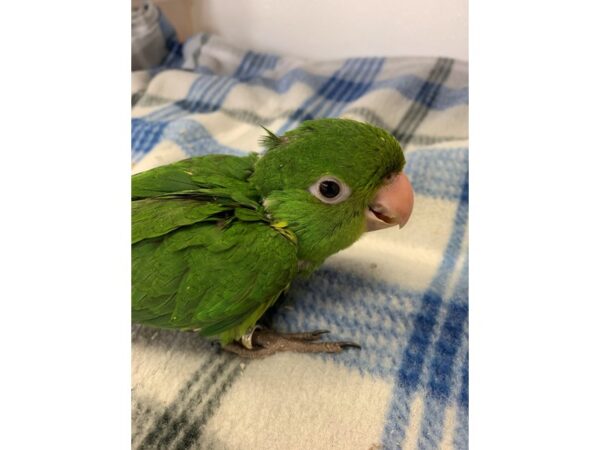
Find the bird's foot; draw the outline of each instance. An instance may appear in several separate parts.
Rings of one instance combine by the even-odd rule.
[[[338,353],[347,348],[361,348],[358,344],[346,341],[332,342],[317,341],[325,334],[330,332],[326,330],[317,330],[309,332],[293,333],[279,333],[272,330],[257,327],[249,333],[245,335],[237,342],[223,346],[225,350],[235,353],[241,357],[252,358],[260,358],[277,353],[277,352],[288,351],[304,353],[318,353],[322,352],[333,353]]]

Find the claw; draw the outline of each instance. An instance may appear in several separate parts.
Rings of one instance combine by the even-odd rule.
[[[287,339],[297,340],[302,341],[311,341],[318,340],[321,336],[331,332],[328,330],[315,330],[307,332],[287,333],[276,333],[281,337]]]
[[[340,342],[339,344],[341,348],[351,348],[362,349],[362,347],[360,345],[353,342]]]
[[[330,333],[330,331],[328,330],[314,330],[316,331],[312,331],[311,334],[316,337],[322,335]]]
[[[353,342],[347,341],[334,342],[328,341],[317,342],[321,336],[330,332],[329,330],[316,330],[308,332],[294,333],[278,333],[274,331],[257,327],[245,335],[237,342],[224,346],[225,350],[238,354],[240,356],[250,358],[261,358],[282,351],[291,351],[303,353],[318,353],[322,352],[333,353],[338,353],[342,351],[346,348],[352,348],[361,349],[361,346]],[[253,345],[248,345],[250,340]]]

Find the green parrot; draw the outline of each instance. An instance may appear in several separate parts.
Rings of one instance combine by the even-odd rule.
[[[347,347],[359,347],[351,342],[327,342],[319,340],[325,330],[284,334],[256,326],[258,320],[287,290],[297,274],[309,274],[331,255],[351,245],[365,232],[393,226],[404,226],[413,208],[413,190],[403,170],[405,159],[399,143],[388,132],[368,124],[348,119],[318,119],[304,122],[297,128],[278,137],[269,130],[261,142],[266,152],[247,156],[213,155],[195,157],[133,175],[132,180],[132,321],[154,327],[194,331],[203,336],[218,340],[225,349],[246,357],[260,357],[280,351],[317,352],[338,352]]]

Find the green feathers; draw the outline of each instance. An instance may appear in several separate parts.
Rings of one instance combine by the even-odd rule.
[[[167,328],[195,330],[206,336],[219,335],[222,342],[227,343],[245,333],[288,286],[296,272],[297,261],[294,244],[268,225],[260,223],[247,223],[239,221],[222,230],[215,226],[199,224],[168,235],[159,241],[145,241],[133,247],[133,303],[132,316],[134,321]]]
[[[156,168],[149,171],[137,174],[132,177],[132,200],[156,197],[163,195],[179,193],[200,193],[204,190],[213,191],[206,193],[221,192],[225,198],[233,192],[247,196],[256,195],[255,191],[247,181],[248,177],[253,173],[255,163],[258,159],[258,155],[252,154],[245,157],[238,157],[227,155],[209,155],[197,158],[193,158]]]
[[[319,119],[304,122],[297,128],[280,137],[265,137],[268,150],[256,163],[254,173],[248,178],[265,200],[263,204],[274,219],[288,223],[288,228],[297,235],[299,243],[298,258],[320,265],[327,257],[347,247],[357,240],[366,228],[364,213],[377,190],[390,175],[401,171],[405,163],[404,155],[397,141],[388,132],[370,125],[350,120],[336,119]],[[344,201],[335,203],[325,202],[310,192],[310,188],[327,175],[346,187],[352,194]]]
[[[365,228],[364,210],[388,175],[400,171],[405,163],[399,144],[385,131],[359,122],[337,119],[323,119],[308,122],[279,138],[269,131],[262,141],[267,150],[263,156],[252,154],[245,157],[215,155],[193,158],[132,176],[132,321],[153,326],[198,331],[201,335],[217,337],[223,343],[228,343],[246,333],[287,288],[298,272],[299,260],[304,272],[314,269],[328,256],[350,245],[359,238]],[[334,190],[322,190],[323,180]]]
[[[268,129],[263,126],[261,126],[265,132],[268,134],[259,140],[260,144],[268,150],[276,147],[282,144],[285,140],[284,138],[276,135]]]
[[[217,221],[220,213],[228,211],[227,206],[216,203],[199,202],[192,198],[147,198],[132,202],[132,245],[144,239],[156,238],[167,234],[172,231],[185,226],[200,222]]]
[[[315,181],[326,173],[334,174],[359,191],[364,196],[368,196],[374,187],[378,186],[387,175],[401,171],[405,163],[403,152],[395,138],[382,129],[363,123],[350,120],[336,119],[319,119],[304,122],[297,128],[280,137],[275,136],[271,133],[262,140],[268,150],[256,163],[255,171],[249,178],[264,198],[276,190],[283,191],[291,188],[306,189],[308,180]]]
[[[257,159],[255,154],[243,158],[221,155],[213,155],[184,161],[132,176],[132,318],[134,322],[166,328],[196,330],[207,336],[217,335],[224,344],[245,333],[288,286],[295,275],[297,266],[295,242],[275,227],[271,227],[257,192],[247,180]]]

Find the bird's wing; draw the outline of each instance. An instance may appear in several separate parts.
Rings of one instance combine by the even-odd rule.
[[[157,238],[179,228],[202,222],[229,221],[237,217],[243,220],[266,220],[259,196],[247,179],[251,174],[258,155],[252,154],[245,157],[238,157],[227,155],[210,155],[189,159],[143,172],[132,177],[132,243],[135,244],[145,239]]]
[[[192,158],[156,168],[132,176],[132,200],[161,197],[167,195],[184,195],[193,194],[219,197],[223,194],[231,195],[233,192],[257,202],[257,194],[247,180],[254,170],[254,165],[258,158],[257,153],[242,157],[227,155],[210,155]]]
[[[132,202],[132,245],[146,239],[156,238],[165,235],[178,228],[201,222],[211,222],[218,221],[221,213],[226,213],[231,210],[229,206],[215,202],[204,202],[189,198],[148,198]]]
[[[238,338],[247,331],[287,288],[297,272],[297,245],[278,230],[263,222],[248,222],[237,220],[222,228],[216,224],[201,223],[178,229],[164,237],[155,239],[146,239],[133,246],[132,271],[133,293],[133,321],[162,327],[197,330],[205,336],[217,336],[224,344]]]

